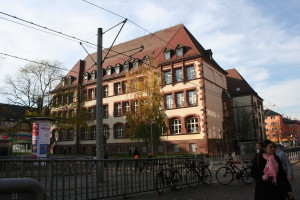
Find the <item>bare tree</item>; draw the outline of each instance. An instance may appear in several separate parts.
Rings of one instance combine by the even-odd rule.
[[[15,76],[6,76],[6,82],[7,86],[1,93],[6,96],[7,102],[17,105],[27,106],[30,108],[37,106],[37,105],[40,100],[41,107],[50,105],[50,91],[54,89],[52,88],[57,85],[63,75],[61,66],[63,65],[56,61],[50,61],[42,60],[35,63],[28,63],[25,67],[21,68]]]

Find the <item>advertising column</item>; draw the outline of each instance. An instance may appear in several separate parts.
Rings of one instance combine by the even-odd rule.
[[[37,122],[33,123],[32,136],[32,156],[35,157],[47,157],[48,151],[49,153],[50,137],[50,125],[51,127],[50,121],[46,120],[42,120],[44,121],[35,121]]]

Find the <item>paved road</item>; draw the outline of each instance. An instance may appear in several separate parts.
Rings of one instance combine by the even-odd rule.
[[[224,186],[219,184],[214,181],[211,185],[207,186],[208,185],[201,185],[196,189],[189,189],[188,187],[184,187],[181,191],[177,191],[165,190],[162,195],[158,195],[153,192],[140,194],[134,196],[130,196],[129,199],[136,200],[151,200],[155,199],[168,200],[223,200],[254,200],[254,184],[250,185],[246,185],[236,180],[229,185]],[[296,163],[298,164],[293,165],[294,173],[294,180],[292,183],[292,185],[295,196],[296,199],[300,199],[300,163]]]

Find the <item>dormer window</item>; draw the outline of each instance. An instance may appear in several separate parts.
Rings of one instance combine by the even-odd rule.
[[[137,59],[135,60],[134,60],[133,64],[133,68],[136,69],[139,67],[139,60]]]
[[[71,84],[74,79],[74,77],[73,76],[69,76],[67,80],[67,84]]]
[[[240,91],[240,88],[236,88],[236,91]]]
[[[107,75],[111,75],[112,73],[112,67],[110,66],[108,66],[106,70],[107,74]]]
[[[94,69],[91,73],[91,79],[94,80],[96,79],[97,75],[97,71],[95,70]]]
[[[164,58],[165,60],[169,60],[171,57],[171,49],[167,48],[165,48],[164,53]]]
[[[84,74],[84,82],[87,82],[89,79],[89,73],[87,72],[85,73]]]
[[[124,71],[127,72],[128,72],[130,68],[129,64],[130,63],[126,61],[124,64]]]
[[[147,54],[145,57],[144,55],[143,62],[145,64],[149,64],[150,62],[150,58]]]
[[[62,86],[64,86],[66,82],[66,78],[64,77],[62,77],[61,82],[62,82]]]
[[[178,57],[182,57],[184,53],[184,46],[179,44],[176,48],[176,56]]]
[[[116,64],[115,69],[115,73],[118,74],[121,72],[121,65],[120,64]]]

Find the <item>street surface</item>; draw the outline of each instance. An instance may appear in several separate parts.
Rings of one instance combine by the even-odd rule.
[[[158,195],[154,192],[144,193],[128,197],[129,199],[136,200],[151,200],[155,199],[168,200],[254,200],[254,184],[246,185],[242,183],[235,179],[230,185],[221,185],[216,182],[215,177],[215,170],[212,174],[213,178],[213,181],[211,185],[201,185],[196,189],[191,189],[186,186],[181,189],[183,190],[177,191],[173,191],[169,189],[164,191],[163,195]],[[293,191],[296,199],[300,199],[300,163],[298,163],[293,165],[294,173],[294,180],[292,183]]]

